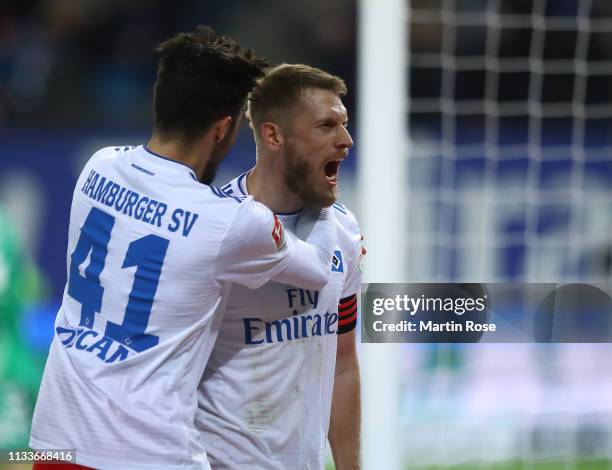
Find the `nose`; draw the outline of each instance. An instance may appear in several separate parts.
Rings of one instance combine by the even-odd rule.
[[[347,128],[343,126],[340,126],[341,128],[338,145],[341,148],[348,149],[352,148],[354,143],[352,138]]]

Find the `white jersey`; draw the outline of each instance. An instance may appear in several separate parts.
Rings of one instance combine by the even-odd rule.
[[[199,387],[196,426],[202,435],[212,467],[216,469],[318,469],[323,469],[332,398],[336,356],[337,335],[351,331],[356,326],[361,277],[360,266],[360,231],[354,216],[340,204],[336,202],[337,244],[328,284],[320,291],[309,291],[271,281],[257,290],[248,290],[239,285],[232,286],[222,326]],[[223,188],[229,194],[246,196],[245,175],[241,175]],[[288,231],[294,230],[296,215],[278,215]]]
[[[286,267],[289,257],[281,225],[269,209],[251,199],[232,198],[219,189],[198,183],[190,167],[154,154],[141,146],[100,149],[87,163],[74,190],[68,241],[68,281],[55,324],[55,331],[35,410],[30,445],[34,449],[76,449],[76,463],[96,468],[129,469],[208,468],[207,458],[193,427],[197,401],[196,390],[218,332],[228,290],[233,282],[256,289]]]

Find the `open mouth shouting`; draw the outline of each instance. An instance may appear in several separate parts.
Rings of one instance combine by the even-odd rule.
[[[329,162],[324,166],[324,170],[326,181],[331,185],[338,185],[338,176],[340,164],[342,160],[334,160]]]

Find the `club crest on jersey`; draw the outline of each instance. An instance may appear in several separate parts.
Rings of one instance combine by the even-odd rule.
[[[343,265],[342,254],[340,250],[335,250],[332,259],[332,265],[331,272],[338,272],[342,273],[343,271]]]
[[[274,226],[272,232],[272,238],[273,238],[277,248],[280,251],[283,247],[284,249],[285,241],[283,226],[280,220],[274,214]]]

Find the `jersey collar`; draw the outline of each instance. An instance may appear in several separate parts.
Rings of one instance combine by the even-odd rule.
[[[142,147],[145,152],[150,156],[156,157],[156,164],[164,167],[170,169],[178,169],[183,171],[190,175],[193,180],[197,181],[196,175],[192,168],[185,164],[181,162],[177,161],[156,153],[152,151],[143,145]]]
[[[237,186],[242,195],[247,196],[249,195],[247,189],[246,184],[246,180],[247,176],[251,173],[252,170],[247,170],[249,171],[245,172],[238,177],[237,182]]]

